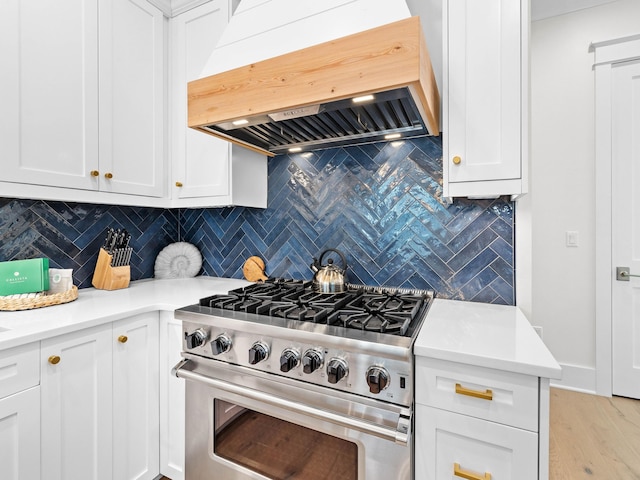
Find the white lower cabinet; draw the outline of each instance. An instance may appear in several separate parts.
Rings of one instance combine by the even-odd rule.
[[[117,480],[150,480],[155,478],[159,471],[159,362],[159,337],[158,312],[140,315],[114,323],[112,331],[113,363],[113,478]]]
[[[0,477],[4,480],[32,480],[40,478],[40,399],[39,345],[36,343],[0,352]]]
[[[471,480],[531,480],[548,478],[548,456],[543,452],[548,451],[548,389],[542,389],[538,377],[529,375],[422,357],[417,357],[416,363],[415,462],[415,478],[422,480],[440,480],[446,478],[463,478]]]
[[[160,473],[174,480],[184,480],[185,436],[185,380],[171,374],[171,369],[181,360],[182,342],[182,321],[174,319],[173,312],[164,312],[160,313],[160,450]]]
[[[49,480],[98,480],[153,479],[159,474],[158,453],[159,436],[158,427],[158,313],[153,312],[132,317],[118,322],[76,332],[43,341],[41,351],[41,426],[42,470]]]
[[[42,469],[50,480],[112,480],[112,383],[111,324],[77,332],[43,341],[41,351],[41,422]]]
[[[0,400],[0,477],[4,480],[31,480],[40,478],[40,387],[37,386]]]
[[[506,480],[534,480],[538,478],[538,441],[536,433],[418,404],[416,410],[416,479],[433,480],[451,478]]]

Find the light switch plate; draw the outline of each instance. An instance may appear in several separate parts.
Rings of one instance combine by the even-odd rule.
[[[578,242],[579,235],[578,231],[567,231],[566,234],[566,246],[569,247],[578,247],[579,243]]]

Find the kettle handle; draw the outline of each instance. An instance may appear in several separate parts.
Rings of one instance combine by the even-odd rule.
[[[342,262],[343,267],[343,271],[346,271],[347,267],[347,262],[344,254],[340,251],[336,249],[330,249],[332,248],[324,250],[322,253],[321,252],[318,262],[322,267],[322,261],[324,256],[329,252],[333,252],[337,253],[340,257]]]

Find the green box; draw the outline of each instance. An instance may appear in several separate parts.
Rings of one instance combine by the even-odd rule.
[[[0,296],[45,291],[49,289],[49,258],[36,258],[38,259],[19,260],[4,262],[0,262]]]

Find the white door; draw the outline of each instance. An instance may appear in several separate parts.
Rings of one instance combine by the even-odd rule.
[[[209,2],[173,18],[172,22],[173,74],[173,94],[174,110],[172,114],[174,143],[172,155],[174,164],[173,179],[174,197],[182,198],[211,197],[229,195],[229,167],[230,143],[215,137],[198,132],[187,127],[187,82],[200,78],[201,73],[223,30],[228,23],[229,7],[227,0],[217,0]]]
[[[47,480],[112,480],[112,363],[111,325],[77,332],[42,341],[41,348],[41,471]]]
[[[91,190],[97,189],[97,179],[90,174],[98,169],[98,27],[98,0],[30,1],[8,0],[2,2],[2,13],[0,17],[0,141],[0,180],[13,182]]]
[[[100,43],[99,47],[100,71],[99,81],[100,91],[100,191],[160,197],[164,195],[164,120],[165,116],[164,95],[164,18],[162,12],[146,0],[112,0],[100,3]]]
[[[113,478],[121,480],[152,480],[159,474],[159,390],[158,357],[159,341],[158,312],[150,312],[113,323],[112,341],[114,346],[113,355]]]
[[[521,3],[513,0],[485,1],[453,0],[446,3],[448,32],[446,42],[448,61],[448,94],[443,101],[448,102],[447,131],[445,137],[445,166],[448,170],[448,181],[452,183],[520,178],[521,138]],[[460,157],[460,161],[454,164],[453,157]]]
[[[640,275],[640,134],[640,61],[633,61],[613,66],[612,72],[612,262],[614,267],[627,267],[632,275]],[[626,281],[614,281],[612,290],[613,381],[613,394],[636,398],[640,398],[640,277],[625,277]]]
[[[27,480],[40,478],[40,388],[36,386],[16,394],[0,399],[0,477],[4,480]]]
[[[160,473],[174,480],[184,480],[185,436],[185,380],[171,374],[171,369],[181,360],[182,342],[182,321],[174,319],[173,312],[160,312],[160,436],[162,440],[160,447]]]

